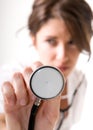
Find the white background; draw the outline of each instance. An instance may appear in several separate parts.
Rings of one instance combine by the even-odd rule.
[[[31,10],[31,6],[33,2],[33,0],[0,0],[0,65],[11,62],[13,60],[17,57],[18,57],[19,53],[21,53],[22,48],[20,47],[25,46],[24,43],[26,44],[26,41],[28,45],[28,41],[29,42],[26,36],[20,38],[16,36],[16,33],[19,29],[27,24],[27,19]],[[86,96],[85,105],[82,118],[80,123],[73,127],[73,130],[80,130],[84,129],[86,130],[90,129],[93,130],[93,110],[93,82],[92,84],[93,78],[93,55],[90,61],[87,65],[87,67],[86,72],[89,83],[88,84],[87,94]],[[91,0],[87,0],[91,6],[92,8],[93,6],[93,1]],[[81,61],[80,66],[82,66],[82,62]],[[93,46],[92,49],[93,51]]]
[[[33,0],[0,0],[0,63],[1,65],[5,63],[9,62],[16,57],[18,51],[20,46],[20,44],[23,44],[17,40],[19,40],[19,39],[16,35],[17,31],[19,31],[22,27],[26,26],[27,22],[27,19],[29,15],[29,13],[31,10],[31,6],[33,2]]]

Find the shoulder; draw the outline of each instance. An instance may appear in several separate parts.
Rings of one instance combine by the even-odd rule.
[[[85,77],[85,73],[81,70],[77,69],[74,69],[70,75],[69,74],[68,78],[72,78],[76,79],[78,77],[77,81],[78,80],[79,80],[83,77]]]
[[[82,112],[85,99],[86,92],[87,86],[87,81],[86,76],[84,72],[80,70],[74,70],[72,74],[70,75],[69,80],[69,91],[71,94],[72,95],[70,99],[69,100],[73,98],[73,94],[74,94],[74,98],[73,102],[72,111],[73,119],[72,119],[74,123],[77,123],[80,119]]]

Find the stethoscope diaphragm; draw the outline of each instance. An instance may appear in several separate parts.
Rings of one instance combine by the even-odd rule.
[[[32,73],[30,80],[30,86],[32,91],[38,98],[43,99],[50,99],[55,97],[61,93],[64,88],[64,77],[63,75],[60,71],[60,70],[52,66],[44,66],[40,67],[35,71]]]

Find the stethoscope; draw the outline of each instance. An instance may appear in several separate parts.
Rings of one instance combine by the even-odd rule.
[[[51,66],[44,66],[40,67],[35,71],[32,74],[30,80],[30,86],[31,90],[37,98],[35,102],[31,111],[31,114],[29,122],[29,126],[28,130],[34,130],[35,117],[38,109],[40,105],[41,101],[42,100],[46,100],[51,99],[57,96],[63,91],[64,87],[65,81],[64,77],[62,73],[58,68]]]

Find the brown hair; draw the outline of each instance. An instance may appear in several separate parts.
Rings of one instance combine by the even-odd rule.
[[[66,24],[66,25],[74,38],[77,40],[77,46],[80,52],[84,51],[89,53],[90,56],[91,52],[90,45],[90,40],[92,36],[93,32],[92,31],[92,26],[91,24],[93,17],[92,11],[89,5],[83,0],[35,0],[33,5],[32,12],[29,18],[28,23],[28,27],[32,34],[35,35],[44,24],[51,18],[60,18],[64,20]]]

